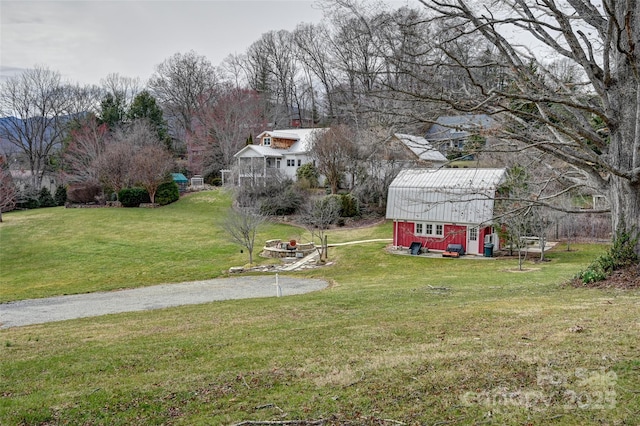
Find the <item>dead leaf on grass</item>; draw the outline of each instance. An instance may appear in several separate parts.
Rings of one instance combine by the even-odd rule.
[[[585,331],[584,327],[580,325],[575,325],[569,329],[570,332],[577,333],[581,333]]]

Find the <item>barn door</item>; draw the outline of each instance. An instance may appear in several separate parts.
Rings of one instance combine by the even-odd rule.
[[[479,246],[478,242],[479,228],[475,227],[469,226],[467,230],[467,243],[466,252],[469,254],[479,254]]]

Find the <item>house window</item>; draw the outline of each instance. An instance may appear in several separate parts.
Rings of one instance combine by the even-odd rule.
[[[297,165],[299,168],[302,164],[302,163],[301,159],[298,159],[297,161]]]
[[[271,144],[271,137],[264,137],[263,140],[263,145],[266,146],[270,146]]]
[[[478,228],[471,228],[469,231],[469,240],[472,241],[477,241],[478,239]]]
[[[288,167],[292,167],[295,166],[295,159],[288,159],[287,161],[287,165]]]

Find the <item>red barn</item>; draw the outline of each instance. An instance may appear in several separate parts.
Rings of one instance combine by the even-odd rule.
[[[391,184],[388,193],[386,217],[394,221],[393,232],[394,246],[409,247],[414,242],[421,242],[423,247],[437,251],[444,251],[448,244],[462,244],[467,254],[483,254],[484,243],[493,243],[496,250],[500,240],[492,227],[494,199],[497,187],[505,180],[505,169],[410,169],[401,171]]]

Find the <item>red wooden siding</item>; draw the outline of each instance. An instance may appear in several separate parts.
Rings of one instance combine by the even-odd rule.
[[[422,246],[434,250],[445,250],[448,244],[462,244],[466,248],[466,226],[444,224],[444,233],[443,237],[430,237],[422,235],[418,236],[414,235],[415,224],[412,222],[394,222],[394,244],[405,247],[409,247],[412,242],[420,241]]]

